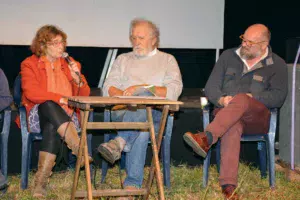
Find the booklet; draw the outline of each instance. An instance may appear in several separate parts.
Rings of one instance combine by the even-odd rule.
[[[167,99],[165,97],[151,96],[113,96],[118,98],[122,98],[127,99],[125,98],[132,99]]]

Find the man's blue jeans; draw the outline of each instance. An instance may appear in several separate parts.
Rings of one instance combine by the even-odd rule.
[[[127,142],[123,151],[126,152],[126,165],[125,165],[127,176],[124,183],[124,187],[128,185],[133,186],[140,188],[142,185],[144,172],[144,168],[146,156],[147,148],[149,140],[149,132],[140,131],[134,130],[118,131],[118,137],[122,138]],[[126,110],[112,111],[111,115],[112,121],[127,122],[146,122],[147,120],[146,109],[137,109],[136,111]],[[153,121],[155,127],[155,131],[157,134],[161,117],[161,112],[153,109],[152,111]]]

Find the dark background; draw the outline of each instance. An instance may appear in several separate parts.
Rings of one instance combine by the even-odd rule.
[[[299,0],[274,1],[266,0],[254,0],[250,1],[232,0],[225,0],[224,49],[235,47],[240,45],[239,37],[249,25],[256,23],[262,23],[269,27],[272,35],[270,46],[271,45],[273,51],[286,60],[287,63],[293,63],[300,40],[300,27]],[[215,63],[215,50],[209,49],[160,49],[175,56],[179,64],[183,79],[184,87],[183,95],[199,96],[201,94],[195,93],[187,93],[187,88],[203,88]],[[192,151],[185,145],[182,139],[183,132],[189,131],[202,130],[202,111],[199,109],[187,109],[183,108],[176,115],[173,132],[171,147],[171,154],[174,164],[187,163],[190,165],[196,165],[202,163],[202,159],[193,155]],[[82,71],[86,76],[91,87],[97,87],[108,50],[108,48],[88,47],[68,47],[67,52],[78,61],[82,63]],[[0,45],[0,66],[6,74],[11,88],[13,87],[13,82],[20,69],[20,64],[26,57],[32,55],[28,46],[4,45]],[[8,169],[10,173],[20,172],[21,150],[21,139],[19,129],[12,123],[9,140]],[[242,144],[241,158],[245,161],[256,165],[257,156],[256,153],[256,144]],[[39,141],[34,144],[32,168],[36,167],[37,154]],[[93,149],[102,141],[102,136],[94,134]],[[128,48],[120,48],[117,54],[130,51]],[[101,120],[102,117],[100,112],[96,114],[96,119]],[[100,158],[95,154],[95,158],[98,163]],[[13,113],[13,120],[17,113],[15,110]],[[197,25],[196,19],[194,24]]]

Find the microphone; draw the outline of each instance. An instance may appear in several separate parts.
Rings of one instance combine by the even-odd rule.
[[[69,56],[67,52],[63,52],[62,55],[62,57],[66,60],[69,65],[72,61]],[[75,74],[79,76],[79,78],[81,78],[80,73],[77,71],[75,71]]]

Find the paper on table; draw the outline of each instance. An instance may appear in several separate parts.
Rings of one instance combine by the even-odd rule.
[[[137,99],[167,99],[164,97],[150,96],[113,96],[119,98],[124,98],[124,99],[128,98]]]

